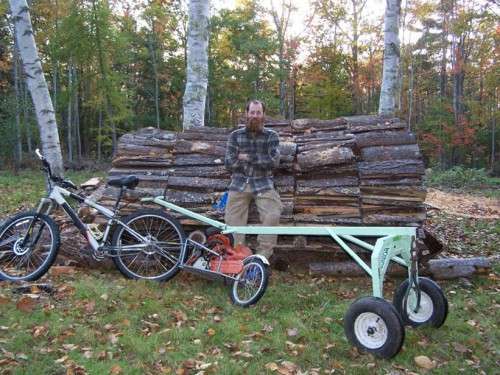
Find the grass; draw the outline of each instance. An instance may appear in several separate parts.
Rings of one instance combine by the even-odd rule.
[[[45,194],[45,178],[44,173],[40,170],[25,170],[20,172],[16,177],[10,171],[0,171],[0,195],[1,199],[0,210],[0,218],[17,211],[26,210],[35,207],[39,200]],[[95,176],[100,177],[106,176],[104,172],[86,171],[74,172],[70,171],[64,175],[78,185]]]
[[[4,369],[12,373],[40,374],[61,373],[66,368],[84,368],[88,374],[119,373],[129,374],[158,373],[196,373],[204,369],[205,373],[229,374],[240,373],[271,373],[273,363],[279,367],[291,361],[301,372],[375,374],[421,372],[413,358],[423,354],[435,362],[436,368],[431,372],[436,374],[465,373],[493,373],[498,365],[498,276],[493,275],[473,280],[472,285],[450,282],[442,284],[450,303],[450,314],[443,328],[407,329],[403,351],[390,361],[359,353],[348,344],[343,333],[342,317],[355,297],[370,294],[369,279],[340,280],[331,278],[312,278],[308,275],[274,272],[268,289],[262,300],[254,308],[244,309],[231,305],[226,288],[222,283],[210,282],[182,274],[170,282],[162,284],[130,281],[113,272],[104,274],[97,271],[78,271],[75,275],[47,276],[42,281],[51,282],[57,292],[50,296],[42,294],[31,312],[22,312],[18,306],[21,296],[13,293],[15,285],[3,285],[0,301],[0,361],[14,358]],[[386,297],[391,298],[391,294],[399,281],[389,280],[386,284]]]
[[[457,280],[440,283],[449,299],[450,313],[444,326],[439,329],[426,328],[406,329],[406,339],[401,353],[391,360],[381,360],[353,349],[344,336],[343,315],[357,297],[371,295],[371,287],[369,278],[343,279],[274,272],[264,298],[254,307],[245,310],[230,304],[227,286],[182,273],[170,282],[161,284],[127,280],[118,273],[82,269],[73,274],[57,275],[50,273],[39,281],[53,285],[54,293],[48,294],[34,288],[30,297],[16,292],[17,285],[3,282],[0,287],[0,374],[216,374],[306,373],[389,374],[429,373],[436,374],[491,374],[497,372],[500,345],[498,308],[500,304],[498,293],[500,269],[497,264],[489,275],[475,278],[470,282]],[[45,189],[41,172],[22,172],[17,178],[0,172],[0,217],[36,203]],[[487,234],[494,240],[499,231],[478,220],[463,227],[467,236]],[[415,361],[416,356],[428,356],[436,367],[429,371],[418,367]],[[390,279],[385,282],[385,297],[389,300],[400,281]],[[76,182],[82,182],[96,173],[67,174]]]
[[[485,196],[489,198],[500,198],[500,177],[492,177],[487,174],[486,170],[480,169],[465,168],[460,166],[457,166],[447,170],[433,169],[427,170],[425,178],[428,186],[447,190],[451,190],[461,192],[466,192],[471,194]]]

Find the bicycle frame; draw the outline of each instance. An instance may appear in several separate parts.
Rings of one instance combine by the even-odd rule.
[[[164,196],[141,198],[144,203],[151,202],[186,216],[219,229],[222,233],[227,234],[235,233],[240,234],[269,235],[294,235],[317,236],[330,236],[372,279],[373,296],[383,298],[383,284],[386,271],[391,261],[398,263],[408,269],[409,278],[418,277],[417,271],[415,242],[416,236],[416,227],[371,227],[363,226],[357,227],[335,226],[231,226],[207,217],[164,200]],[[349,246],[348,242],[356,245],[372,253],[370,266]],[[378,237],[375,246],[357,237]]]
[[[42,199],[36,211],[38,213],[50,214],[55,204],[61,207],[84,236],[94,251],[101,249],[107,241],[112,225],[116,223],[126,228],[128,232],[138,240],[144,243],[148,242],[145,238],[124,223],[116,217],[116,212],[98,204],[91,200],[69,191],[55,184],[51,189],[47,198]],[[94,237],[89,228],[78,216],[66,200],[65,197],[71,197],[77,201],[95,209],[101,214],[105,216],[108,220],[101,240],[99,241]],[[135,245],[128,247],[136,249],[142,246]]]

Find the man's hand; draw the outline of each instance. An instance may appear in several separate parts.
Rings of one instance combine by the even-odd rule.
[[[239,153],[237,158],[239,159],[237,160],[245,161],[249,161],[250,159],[248,154],[244,153]]]

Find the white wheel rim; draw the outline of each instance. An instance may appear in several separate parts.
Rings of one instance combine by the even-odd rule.
[[[236,280],[233,285],[233,296],[235,300],[238,304],[246,304],[252,301],[255,296],[259,294],[262,289],[264,285],[264,268],[260,263],[252,262],[245,265],[242,271],[238,275]],[[255,286],[256,281],[251,281],[248,286],[243,286],[243,292],[251,292],[247,298],[241,298],[238,287],[239,287],[241,283],[240,278],[246,273],[249,266],[257,267],[259,274],[260,274],[259,283],[257,290],[253,289]]]
[[[433,302],[431,298],[428,294],[421,290],[420,293],[420,304],[419,308],[417,312],[414,311],[416,306],[417,301],[417,297],[415,292],[413,289],[408,296],[408,300],[406,304],[406,312],[410,320],[416,323],[424,323],[430,320],[433,314],[434,310]]]
[[[363,346],[369,349],[377,349],[383,346],[386,342],[388,338],[388,330],[385,321],[377,314],[370,312],[366,312],[359,315],[354,322],[354,331],[357,339]]]

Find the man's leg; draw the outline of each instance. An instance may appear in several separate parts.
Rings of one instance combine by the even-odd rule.
[[[243,192],[229,191],[228,197],[228,201],[225,210],[225,224],[233,226],[243,226],[247,225],[248,221],[248,217],[249,207],[252,197],[252,195],[249,189],[248,184]],[[235,244],[245,244],[245,234],[233,234]]]
[[[262,225],[267,226],[275,226],[279,225],[280,218],[282,210],[282,204],[278,193],[273,189],[260,193],[255,196],[255,200],[259,213]],[[260,235],[257,237],[258,243],[256,252],[265,256],[268,260],[273,253],[274,247],[277,242],[277,235]]]

